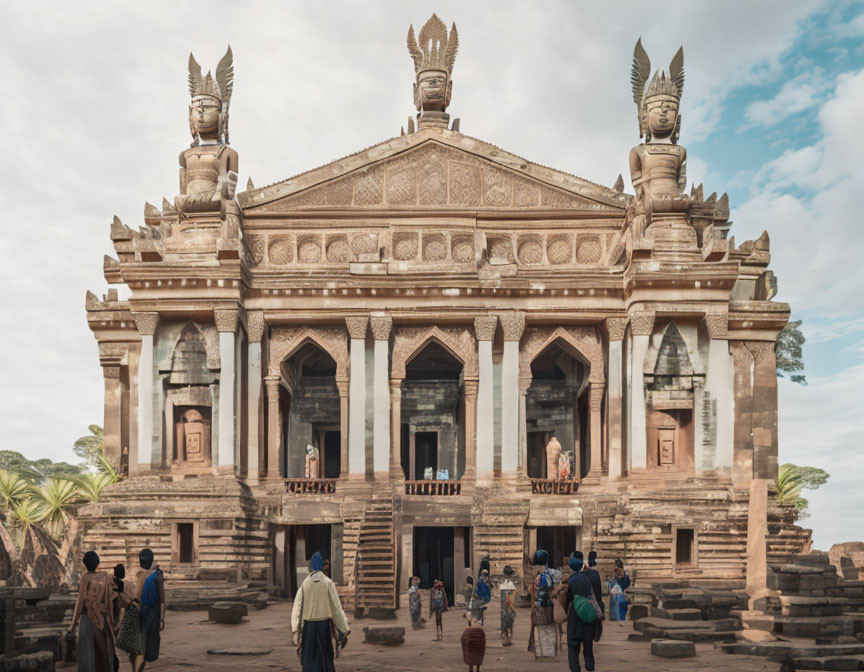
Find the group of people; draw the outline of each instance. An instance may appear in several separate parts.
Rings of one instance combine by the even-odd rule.
[[[124,564],[115,565],[112,576],[98,570],[101,560],[95,551],[84,553],[83,561],[86,571],[81,579],[71,629],[78,627],[77,659],[79,672],[118,672],[120,665],[117,650],[123,651],[128,657],[132,672],[141,672],[148,662],[158,660],[160,644],[160,631],[164,629],[165,611],[164,577],[155,560],[152,550],[144,548],[139,554],[140,568],[134,581],[127,580]]]

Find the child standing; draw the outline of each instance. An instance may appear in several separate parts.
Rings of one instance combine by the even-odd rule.
[[[425,622],[422,618],[422,601],[419,589],[420,580],[419,577],[412,577],[410,581],[409,596],[409,608],[412,624],[412,628],[419,629],[425,627]]]
[[[430,615],[435,614],[436,636],[436,641],[443,641],[443,623],[442,616],[444,611],[448,610],[449,606],[444,586],[442,582],[436,579],[433,584],[430,595]]]

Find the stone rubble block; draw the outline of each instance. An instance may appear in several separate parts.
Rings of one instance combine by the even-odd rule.
[[[365,635],[364,641],[368,643],[388,645],[400,645],[404,643],[404,639],[405,631],[404,627],[392,626],[368,626],[363,628]]]
[[[651,639],[651,651],[652,655],[665,658],[681,658],[694,657],[696,653],[694,642],[660,639]]]
[[[208,613],[209,619],[217,623],[226,624],[239,624],[244,616],[248,616],[248,607],[244,603],[238,602],[216,602],[209,608]]]

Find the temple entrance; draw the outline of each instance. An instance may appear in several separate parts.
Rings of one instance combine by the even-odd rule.
[[[453,605],[455,588],[455,573],[454,568],[455,562],[454,527],[413,527],[413,574],[420,578],[420,589],[430,589],[436,579],[443,582],[449,603]]]
[[[341,525],[315,524],[311,525],[294,525],[276,526],[274,534],[274,554],[273,558],[274,580],[282,597],[293,599],[300,585],[308,574],[309,563],[313,554],[317,551],[327,560],[331,560],[330,577],[337,583],[342,583]]]
[[[550,558],[550,567],[559,568],[569,562],[569,557],[577,548],[577,528],[573,526],[541,526],[536,528],[537,537],[535,550],[542,549],[548,551]]]
[[[403,382],[401,407],[402,412],[401,455],[403,472],[407,480],[457,480],[465,469],[464,440],[464,399],[462,379],[463,365],[440,345],[433,341],[426,345],[406,366],[406,375]]]
[[[532,380],[526,396],[526,469],[530,478],[543,479],[576,478],[586,475],[590,467],[590,447],[588,421],[588,366],[567,352],[559,339],[548,346],[531,363]],[[554,473],[548,473],[546,446],[553,434],[562,446]]]
[[[313,342],[307,342],[296,351],[294,355],[282,363],[282,372],[290,393],[283,390],[282,401],[283,425],[283,473],[288,478],[296,479],[339,478],[341,465],[340,400],[335,378],[336,364],[331,356]]]

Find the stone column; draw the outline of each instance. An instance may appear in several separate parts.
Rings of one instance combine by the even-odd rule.
[[[501,469],[503,478],[516,478],[520,462],[519,449],[522,442],[520,436],[519,361],[519,343],[525,327],[525,314],[521,312],[507,312],[499,315],[504,335],[504,345],[502,361],[501,391],[502,409],[502,450]]]
[[[122,405],[122,390],[120,382],[120,367],[119,360],[112,360],[102,364],[104,383],[104,409],[103,432],[103,450],[106,460],[119,472],[121,471],[122,449],[121,441]],[[173,430],[169,429],[169,434]]]
[[[218,441],[218,473],[233,474],[235,469],[235,455],[236,379],[236,347],[235,343],[239,312],[235,309],[216,309],[213,314],[219,335],[220,359]]]
[[[518,478],[523,479],[528,479],[527,470],[527,393],[531,383],[531,378],[525,379],[520,378],[518,390],[519,396],[518,409],[519,407],[519,437],[518,448],[519,452],[518,469]],[[578,452],[576,458],[578,462]]]
[[[254,311],[247,314],[247,333],[248,337],[247,360],[247,425],[248,477],[250,481],[257,482],[261,474],[263,461],[262,457],[261,412],[262,370],[262,342],[264,327],[263,311]]]
[[[602,383],[590,383],[589,412],[590,466],[587,478],[598,479],[602,476],[602,420],[601,412],[603,395],[605,391]]]
[[[655,313],[651,311],[634,312],[631,317],[632,357],[630,364],[631,384],[629,392],[630,396],[629,439],[631,465],[633,469],[647,469],[647,424],[644,385],[644,361],[648,350],[650,338],[653,331]]]
[[[609,456],[608,474],[610,479],[619,479],[624,472],[624,462],[622,432],[622,402],[623,342],[627,322],[627,318],[607,318],[606,323],[609,341],[608,373],[607,390],[607,417]]]
[[[281,480],[280,467],[280,458],[282,435],[281,415],[279,402],[280,398],[280,376],[269,376],[264,377],[267,395],[268,422],[267,433],[268,440],[267,445],[268,452],[267,459],[267,480],[273,482]]]
[[[336,383],[340,400],[340,478],[343,479],[347,478],[349,471],[349,452],[348,448],[349,442],[349,381],[337,379]]]
[[[479,373],[476,421],[476,471],[480,481],[490,481],[494,473],[494,392],[492,346],[498,320],[496,316],[482,316],[476,318],[474,323],[476,336],[478,343],[478,363]]]
[[[349,399],[349,471],[350,477],[365,478],[366,384],[365,341],[369,318],[365,317],[346,317],[346,323],[350,338]]]
[[[388,476],[391,445],[390,434],[389,350],[389,340],[392,329],[392,318],[387,315],[373,315],[370,320],[371,328],[374,339],[373,410],[373,459],[375,479],[385,481]]]
[[[753,478],[771,480],[776,478],[778,466],[778,395],[776,368],[775,342],[771,341],[759,341],[746,344],[753,354],[754,361],[753,376]]]
[[[160,314],[153,312],[132,313],[141,338],[141,346],[138,367],[138,411],[137,415],[138,433],[138,472],[150,471],[152,467],[154,448],[154,370],[153,353],[154,337]]]
[[[735,420],[734,425],[734,452],[733,481],[739,483],[749,482],[753,476],[753,365],[754,359],[753,354],[744,341],[730,341],[729,346],[733,357],[734,377]]]
[[[466,379],[464,383],[465,413],[465,471],[462,477],[464,481],[471,483],[475,482],[477,477],[476,432],[476,423],[478,388],[478,381],[473,379]]]
[[[392,482],[398,483],[404,480],[404,473],[401,463],[401,438],[402,434],[401,425],[401,391],[402,379],[390,379],[390,386],[391,435],[390,458],[390,477]]]
[[[768,497],[768,479],[753,478],[750,483],[750,493],[748,517],[746,581],[746,587],[750,602],[750,609],[754,609],[754,602],[767,594],[767,519]]]
[[[708,313],[705,319],[710,338],[705,394],[710,406],[710,426],[703,426],[703,441],[711,450],[703,451],[702,460],[696,459],[696,469],[704,471],[715,471],[731,475],[734,459],[734,366],[728,343],[728,312]]]

